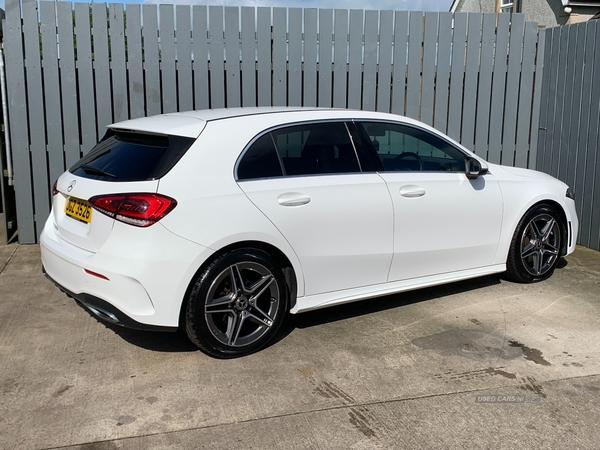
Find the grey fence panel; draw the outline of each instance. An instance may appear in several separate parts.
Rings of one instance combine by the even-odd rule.
[[[143,4],[142,9],[144,27],[142,28],[143,38],[144,66],[145,82],[146,114],[150,116],[161,113],[161,94],[160,73],[159,62],[158,31],[157,9],[156,5],[149,5]]]
[[[113,122],[112,111],[112,99],[108,39],[107,12],[105,4],[94,3],[92,6],[92,20],[93,26],[92,30],[93,42],[93,63],[96,98],[103,100],[96,103],[97,125],[98,136],[101,137],[105,134],[106,126]]]
[[[280,106],[286,105],[287,101],[287,12],[285,8],[273,8],[273,105]]]
[[[545,30],[540,30],[538,36],[538,43],[536,59],[536,64],[534,80],[533,103],[531,113],[531,125],[529,151],[529,155],[527,167],[530,168],[536,168],[537,153],[538,143],[537,144],[538,136],[537,130],[539,129],[540,111],[543,76],[545,48]]]
[[[319,10],[318,19],[318,40],[319,44],[318,49],[317,84],[317,105],[323,107],[331,107],[333,103],[332,75],[333,59],[333,42],[332,38],[333,34],[333,10],[327,9]]]
[[[353,95],[347,95],[347,107],[351,109],[361,109],[361,95],[357,95],[362,91],[362,69],[363,47],[363,10],[350,10],[349,40],[348,76],[348,93],[353,93]]]
[[[241,95],[240,57],[239,14],[239,9],[236,7],[225,7],[225,37],[226,59],[225,69],[226,71],[227,99],[226,103],[228,107],[237,107],[241,106]]]
[[[271,9],[262,7],[257,9],[257,37],[258,83],[257,90],[259,106],[270,106],[272,103],[272,67],[271,63],[272,59],[271,22]]]
[[[392,73],[393,77],[392,89],[391,110],[392,113],[404,115],[405,111],[405,100],[407,61],[408,29],[408,23],[409,17],[407,11],[397,11],[395,15],[394,40],[393,67]]]
[[[15,174],[14,183],[19,233],[19,239],[21,243],[32,243],[36,242],[33,201],[33,191],[30,154],[29,150],[27,102],[24,65],[23,31],[21,27],[21,3],[17,1],[7,1],[4,35],[6,78],[10,126],[10,135],[13,152],[13,162]],[[27,149],[27,151],[17,151],[13,149]]]
[[[518,90],[521,73],[522,52],[524,28],[524,17],[519,15],[514,17],[511,22],[511,30],[508,56],[507,79],[507,86],[505,95],[503,141],[502,154],[501,163],[508,165],[513,165],[515,160],[517,116],[518,98],[519,90]]]
[[[586,168],[588,165],[591,169],[586,175],[584,191],[584,202],[580,210],[579,216],[585,225],[582,229],[582,236],[580,243],[600,251],[600,132],[600,83],[592,83],[591,108],[589,119],[590,127],[588,131]],[[600,76],[600,27],[596,21],[595,28],[592,32],[595,36],[595,47],[593,61],[589,61],[593,68],[592,80],[597,80]]]
[[[554,140],[553,144],[562,147],[563,143],[568,144],[570,140],[572,121],[576,123],[579,121],[571,116],[573,99],[573,85],[575,73],[577,69],[575,66],[576,58],[579,52],[570,51],[570,47],[578,48],[578,32],[579,27],[567,27],[566,29],[568,36],[568,48],[566,58],[566,62],[567,70],[565,70],[562,110],[562,115],[564,115],[563,124],[557,139]],[[565,170],[565,163],[571,150],[567,147],[564,151],[558,151],[554,153],[552,159],[554,172],[559,177],[567,182]]]
[[[82,155],[86,153],[97,143],[96,108],[96,104],[94,92],[94,83],[93,74],[90,19],[90,9],[88,5],[78,3],[74,5],[76,24],[77,58],[77,64],[78,94],[81,125]]]
[[[406,100],[406,116],[416,119],[419,119],[419,106],[420,90],[422,67],[421,68],[423,37],[422,31],[423,23],[423,14],[420,12],[411,12],[409,22],[408,67],[407,75]]]
[[[302,61],[303,49],[302,26],[303,21],[302,10],[298,8],[290,8],[288,11],[288,65],[288,95],[287,104],[294,106],[302,106]]]
[[[22,4],[23,10],[23,26],[28,106],[29,120],[36,125],[29,128],[32,172],[33,178],[33,185],[36,237],[40,234],[45,220],[49,213],[50,191],[50,182],[47,169],[47,157],[45,133],[46,129],[44,109],[40,49],[38,20],[36,2],[27,1]]]
[[[449,13],[440,13],[439,22],[439,33],[436,84],[434,122],[434,127],[443,132],[447,131],[449,86],[449,82],[451,57],[451,47],[452,25],[453,16]]]
[[[46,116],[47,136],[47,149],[49,180],[52,184],[65,171],[63,140],[59,74],[58,67],[57,36],[56,24],[54,27],[44,26],[41,30],[44,94],[44,100]],[[39,2],[41,22],[55,24],[55,13],[54,4],[49,2]]]
[[[531,105],[533,94],[534,71],[537,30],[534,23],[526,23],[525,27],[520,86],[519,93],[517,119],[516,144],[516,149],[515,166],[525,168],[527,167],[529,152],[525,151],[528,147],[530,131],[530,121],[519,119],[530,116]]]
[[[546,165],[549,169],[549,173],[557,174],[559,163],[559,151],[561,144],[561,134],[563,126],[562,116],[564,118],[564,104],[567,75],[572,69],[572,67],[567,67],[567,58],[569,54],[574,52],[569,52],[569,30],[572,27],[567,27],[560,35],[558,59],[552,62],[555,64],[557,63],[559,68],[556,85],[556,97],[554,113],[555,124],[552,128],[551,133],[551,147],[547,147],[550,151],[550,157]]]
[[[551,136],[551,130],[548,129],[549,124],[554,121],[554,110],[556,99],[556,80],[559,68],[556,64],[552,64],[552,58],[558,57],[560,33],[552,33],[550,32],[546,34],[546,43],[547,49],[544,55],[544,65],[545,69],[542,82],[542,94],[540,102],[540,120],[538,142],[539,149],[536,164],[537,169],[548,173],[550,164]]]
[[[573,65],[571,87],[569,90],[568,101],[569,107],[567,115],[570,119],[570,123],[565,128],[565,132],[562,141],[567,144],[567,149],[562,149],[562,162],[559,166],[559,176],[570,186],[574,186],[576,177],[575,170],[577,166],[576,162],[580,156],[578,146],[578,135],[583,131],[582,122],[585,118],[581,116],[581,111],[585,100],[582,99],[582,90],[574,88],[577,86],[583,86],[586,80],[582,80],[583,74],[585,51],[579,51],[575,53]],[[577,37],[577,48],[585,49],[586,39],[586,27],[571,27],[576,31]]]
[[[129,108],[126,58],[123,8],[123,4],[109,4],[110,40],[110,60],[112,88],[113,110],[113,120],[117,122],[125,120],[129,118]]]
[[[467,18],[470,16],[461,14],[454,17],[454,24],[452,40],[452,56],[450,78],[450,86],[448,123],[447,134],[452,138],[460,141],[462,117],[462,107],[464,88],[465,60],[465,54],[467,38]]]
[[[477,108],[480,113],[476,115],[475,130],[475,144],[474,151],[482,157],[487,158],[488,151],[489,121],[489,115],[480,111],[489,111],[491,103],[491,92],[493,68],[493,59],[494,45],[496,30],[495,23],[496,19],[495,14],[489,13],[483,14],[482,28],[481,55],[479,65],[479,82],[477,90]]]
[[[177,44],[176,57],[177,96],[178,100],[177,111],[187,111],[193,109],[193,83],[192,60],[191,21],[191,7],[186,5],[177,5],[175,10],[176,14],[176,38]]]
[[[224,28],[223,7],[219,6],[209,6],[209,13],[210,65],[210,108],[221,108],[226,106],[225,101],[225,85],[224,72],[225,68],[224,61]]]
[[[393,32],[393,13],[390,11],[380,11],[379,49],[379,58],[376,111],[389,112],[391,108],[390,100],[391,96],[392,72],[392,54]]]
[[[304,49],[303,106],[317,106],[317,101],[317,37],[318,11],[319,10],[312,8],[304,10]]]
[[[554,122],[554,112],[556,101],[556,84],[559,67],[553,59],[558,57],[560,37],[560,33],[555,33],[551,32],[546,35],[547,49],[544,59],[544,66],[546,69],[543,78],[543,93],[540,112],[539,141],[540,151],[538,152],[537,165],[538,170],[549,173],[550,169],[552,142],[552,127],[549,125]]]
[[[194,5],[192,11],[193,29],[192,33],[194,61],[193,62],[194,84],[194,109],[206,109],[210,107],[209,96],[209,91],[208,48],[207,40],[208,36],[208,20],[207,7]]]
[[[464,86],[463,116],[461,138],[461,143],[471,150],[474,150],[477,100],[477,85],[480,67],[480,49],[482,25],[482,15],[478,13],[471,13],[468,17],[467,43],[465,73]]]
[[[579,153],[577,161],[575,183],[573,187],[581,224],[581,242],[589,242],[590,221],[583,218],[580,211],[591,211],[592,189],[586,189],[586,183],[594,183],[595,157],[589,152],[588,137],[594,133],[595,126],[597,130],[597,121],[594,125],[594,112],[599,108],[598,104],[592,103],[593,93],[598,90],[598,83],[594,83],[594,75],[599,77],[598,71],[594,72],[594,48],[600,48],[600,44],[597,40],[595,29],[597,22],[589,22],[586,26],[586,34],[584,56],[584,66],[581,101],[581,123],[578,132],[578,144]]]
[[[348,27],[349,15],[347,10],[335,10],[334,41],[334,57],[333,80],[333,106],[345,108],[347,104],[347,75]],[[322,70],[326,70],[328,78],[331,78],[331,73],[330,66],[322,67],[328,62],[324,59],[320,64]],[[325,41],[321,43],[321,46],[327,46],[329,41],[329,34]],[[325,22],[325,26],[329,24],[327,14]],[[329,28],[325,28],[321,33],[329,32]],[[319,106],[331,106],[320,102]],[[324,15],[327,10],[320,13]],[[322,74],[321,78],[326,84]],[[324,95],[325,99],[328,98]]]
[[[80,148],[78,119],[79,113],[77,99],[77,86],[74,49],[74,40],[73,17],[71,5],[63,2],[56,3],[58,21],[57,22],[58,34],[60,45],[60,59],[59,63],[60,71],[60,87],[62,107],[62,124],[63,130],[58,130],[64,133],[64,154],[65,164],[67,168],[72,166],[80,157]]]
[[[27,239],[28,227],[33,240],[46,214],[50,200],[49,187],[53,178],[97,142],[109,123],[132,117],[182,110],[255,105],[319,105],[395,112],[418,118],[459,139],[480,154],[485,154],[490,140],[496,145],[491,155],[513,157],[518,165],[535,164],[537,132],[542,86],[541,62],[544,46],[535,27],[529,24],[523,36],[523,16],[499,16],[500,27],[496,29],[494,16],[475,14],[367,11],[205,6],[127,5],[127,15],[122,4],[44,3],[38,16],[34,1],[7,0],[13,19],[24,13],[25,30],[9,23],[6,39],[10,94],[13,102],[23,99],[19,112],[11,105],[11,117],[24,119],[16,128],[13,147],[27,148],[26,155],[15,155],[20,180],[28,180],[29,191],[21,186],[19,217],[27,217],[22,239]],[[575,103],[577,92],[565,91],[565,115],[584,116]],[[578,162],[582,151],[573,133],[568,136]],[[577,179],[578,172],[570,166],[566,177]],[[565,73],[559,82],[550,83],[566,90]],[[578,68],[570,82],[586,75]],[[552,119],[560,114],[553,109],[562,99],[549,108]],[[551,136],[552,146],[566,134]],[[507,52],[509,41],[518,51]],[[551,145],[547,160],[554,158]],[[513,89],[505,94],[504,83]],[[582,56],[571,59],[576,66]],[[76,22],[72,23],[73,6]]]
[[[129,117],[134,118],[143,117],[145,113],[143,56],[141,31],[142,27],[141,22],[141,9],[140,5],[131,4],[127,6],[127,20],[125,33],[127,40],[127,48],[128,58],[127,67],[129,98]]]
[[[255,9],[250,7],[243,7],[241,10],[241,28],[242,50],[242,106],[256,106],[256,36]]]
[[[437,55],[438,33],[438,29],[439,13],[427,12],[425,18],[423,52],[423,63],[421,91],[420,120],[429,125],[433,125],[433,115],[435,86],[435,75]]]
[[[500,14],[498,17],[498,28],[495,51],[494,62],[494,72],[492,85],[491,111],[490,116],[488,160],[493,163],[500,163],[502,150],[502,126],[505,97],[507,63],[509,36],[509,27],[510,15]]]
[[[160,67],[161,79],[162,101],[162,113],[168,113],[177,111],[177,92],[176,65],[175,60],[176,56],[175,47],[174,9],[173,5],[159,4],[160,23],[159,27],[160,45]]]
[[[377,11],[365,11],[364,42],[364,53],[362,97],[362,110],[374,111],[376,104],[377,78],[378,42],[379,15]]]
[[[564,181],[574,189],[579,222],[578,243],[600,251],[600,182],[598,178],[600,171],[600,84],[595,82],[600,75],[600,28],[595,20],[591,22],[546,30],[545,35],[545,53],[544,72],[541,96],[541,112],[538,143],[539,149],[538,168]]]

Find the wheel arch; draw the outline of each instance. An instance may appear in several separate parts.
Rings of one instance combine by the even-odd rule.
[[[509,251],[513,236],[521,219],[533,208],[540,205],[547,205],[555,209],[562,223],[562,230],[561,257],[567,253],[569,241],[568,215],[563,204],[560,203],[558,195],[544,195],[540,193],[529,201],[510,207],[505,202],[503,223],[499,246],[495,260],[495,264],[506,264]],[[505,198],[511,195],[518,196],[518,191],[503,189],[503,195]]]
[[[216,251],[200,265],[190,280],[185,292],[184,298],[181,303],[179,315],[179,322],[180,326],[185,322],[183,322],[187,300],[198,276],[216,259],[225,254],[234,250],[245,248],[262,251],[268,254],[277,261],[283,271],[289,293],[289,300],[288,311],[292,309],[296,304],[298,289],[298,282],[296,272],[289,258],[279,249],[273,245],[262,241],[248,240],[229,244]]]

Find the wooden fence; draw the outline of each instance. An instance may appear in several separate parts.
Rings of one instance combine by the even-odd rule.
[[[578,243],[600,251],[600,49],[600,21],[593,20],[586,23],[554,28],[547,31],[546,38],[545,70],[543,80],[537,168],[562,180],[571,186],[575,193],[580,226]]]
[[[105,125],[128,118],[194,109],[263,105],[294,105],[351,108],[391,112],[419,119],[450,135],[492,162],[535,168],[544,34],[534,23],[525,23],[522,14],[492,14],[466,14],[348,10],[148,5],[122,4],[50,2],[7,0],[5,31],[6,66],[20,243],[35,242],[49,211],[51,188],[53,181],[103,136]]]

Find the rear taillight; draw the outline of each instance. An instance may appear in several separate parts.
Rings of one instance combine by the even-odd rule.
[[[175,208],[177,201],[169,197],[158,194],[146,193],[136,193],[134,194],[114,194],[94,196],[88,200],[96,210],[116,220],[132,225],[140,227],[147,227],[159,221]]]
[[[57,188],[57,180],[56,180],[53,185],[52,192],[52,196],[54,196],[58,194],[59,192]]]

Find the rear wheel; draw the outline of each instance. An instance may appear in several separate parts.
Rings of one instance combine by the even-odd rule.
[[[288,307],[288,291],[282,270],[267,253],[253,249],[239,249],[222,255],[210,264],[196,280],[187,301],[185,320],[186,332],[191,341],[207,354],[218,357],[227,358],[242,356],[256,351],[264,346],[272,339],[282,322]]]
[[[561,218],[554,208],[548,205],[537,205],[530,209],[523,217],[518,225],[512,240],[507,263],[507,270],[510,277],[514,280],[520,282],[533,282],[543,280],[551,276],[559,262],[563,235],[563,226]]]

